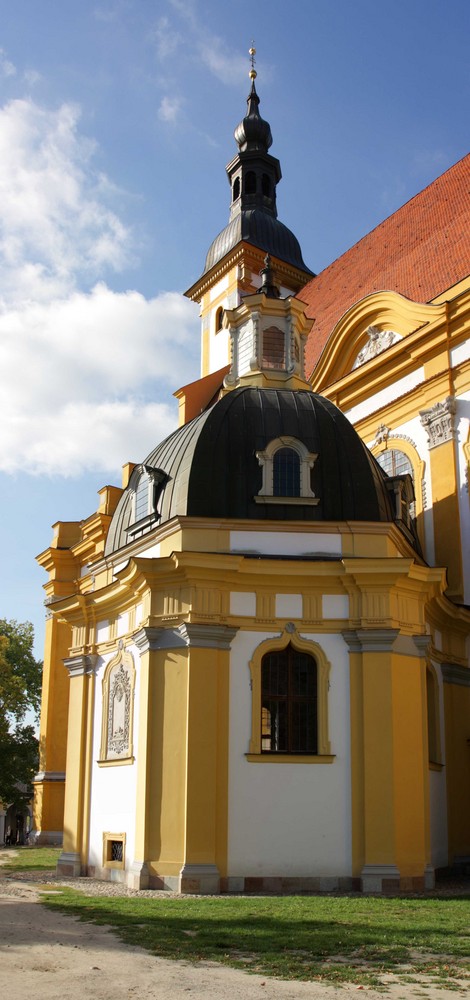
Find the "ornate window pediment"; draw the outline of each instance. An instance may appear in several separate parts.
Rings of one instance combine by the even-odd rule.
[[[100,762],[119,762],[124,760],[128,763],[133,760],[133,720],[135,677],[135,668],[132,654],[125,650],[121,640],[118,653],[111,659],[106,668],[102,685],[102,732]]]
[[[288,503],[317,505],[320,499],[315,496],[311,486],[311,473],[318,455],[309,452],[305,445],[297,439],[289,436],[284,436],[271,441],[263,452],[257,452],[256,456],[262,468],[263,480],[259,494],[254,498],[257,503]]]

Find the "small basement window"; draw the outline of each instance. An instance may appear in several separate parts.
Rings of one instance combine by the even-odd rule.
[[[107,832],[103,834],[103,867],[108,868],[123,869],[125,866],[125,853],[126,833],[113,833]]]

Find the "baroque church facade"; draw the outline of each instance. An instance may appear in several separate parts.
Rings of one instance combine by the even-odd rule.
[[[436,871],[470,858],[470,526],[470,397],[469,156],[462,160],[317,276],[305,265],[298,240],[277,218],[276,193],[281,174],[268,123],[261,118],[253,68],[246,115],[235,131],[237,153],[228,165],[230,221],[210,246],[202,275],[186,293],[201,306],[201,379],[177,391],[180,427],[138,464],[124,466],[122,486],[100,489],[98,510],[81,522],[56,522],[52,544],[37,558],[48,574],[40,769],[35,782],[35,826],[39,842],[62,842],[59,871],[184,892],[309,891],[357,888],[367,892],[432,888]]]

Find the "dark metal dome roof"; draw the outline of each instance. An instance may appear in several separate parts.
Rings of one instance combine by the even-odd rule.
[[[219,234],[212,243],[207,254],[203,273],[207,272],[233,248],[240,242],[244,241],[252,244],[264,251],[310,274],[310,270],[304,263],[299,242],[292,232],[281,222],[271,214],[260,209],[255,208],[243,210],[231,220],[228,224]]]
[[[145,468],[157,469],[166,474],[160,478],[165,482],[159,505],[159,524],[176,516],[262,520],[349,521],[392,522],[394,517],[386,484],[387,478],[346,417],[328,400],[312,392],[244,387],[232,391],[188,424],[178,429],[152,451],[145,460]],[[309,504],[258,503],[254,500],[262,487],[262,470],[255,453],[265,450],[270,441],[289,435],[303,443],[307,451],[318,456],[313,467],[311,486],[319,502],[316,506]],[[111,523],[106,544],[107,555],[126,545],[133,514],[133,490],[128,487],[122,495]]]

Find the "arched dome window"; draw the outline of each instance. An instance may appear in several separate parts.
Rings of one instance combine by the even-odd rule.
[[[233,186],[232,195],[232,201],[234,201],[238,199],[240,195],[240,179],[241,178],[237,177],[234,182]]]
[[[261,489],[254,499],[258,503],[294,503],[316,505],[320,502],[311,488],[311,472],[318,456],[309,452],[305,445],[297,439],[286,436],[271,441],[264,452],[256,452],[257,457],[263,471],[263,481]]]
[[[255,194],[257,186],[256,175],[254,171],[248,171],[246,175],[245,182],[245,193],[249,195],[251,194]]]

